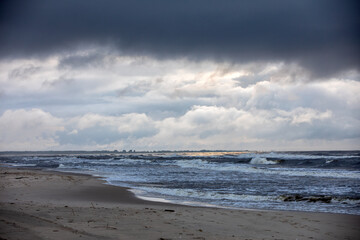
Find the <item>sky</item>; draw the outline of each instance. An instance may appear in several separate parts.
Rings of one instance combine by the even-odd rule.
[[[31,1],[3,0],[0,5],[0,151],[43,150],[202,150],[360,150],[360,72],[359,5],[357,1],[314,0],[246,0],[242,1],[188,0],[103,0],[35,0]]]

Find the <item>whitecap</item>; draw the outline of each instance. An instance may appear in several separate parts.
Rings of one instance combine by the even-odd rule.
[[[252,158],[250,162],[250,164],[261,164],[266,165],[273,164],[277,164],[277,162],[273,161],[267,160],[267,158],[262,158],[264,157],[255,156],[257,157]]]

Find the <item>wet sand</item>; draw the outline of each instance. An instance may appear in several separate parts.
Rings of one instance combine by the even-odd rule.
[[[2,167],[0,171],[0,239],[98,239],[152,239],[156,240],[163,239],[328,239],[360,239],[360,216],[340,214],[314,213],[282,211],[238,210],[198,207],[193,207],[146,201],[136,198],[133,193],[124,188],[106,185],[103,180],[87,175],[53,172],[39,170],[7,168]]]

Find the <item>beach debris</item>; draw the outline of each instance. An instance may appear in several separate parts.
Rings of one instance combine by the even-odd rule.
[[[107,223],[106,229],[110,229],[115,230],[118,228],[111,226],[110,227]]]
[[[17,177],[14,179],[20,179],[27,178],[29,177]]]
[[[316,196],[311,196],[309,197],[303,196],[296,194],[297,195],[282,196],[284,202],[298,201],[302,201],[313,202],[313,203],[317,202],[330,203],[332,199],[332,197],[330,196],[322,196],[324,195]]]
[[[168,212],[175,212],[175,210],[170,209],[166,209],[163,211]]]
[[[112,226],[109,226],[108,224],[105,226],[94,226],[91,228],[105,228],[111,230],[117,230],[117,228]]]

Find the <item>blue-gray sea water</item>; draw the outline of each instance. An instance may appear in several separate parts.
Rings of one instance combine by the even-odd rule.
[[[343,213],[360,215],[360,151],[332,151],[328,152],[174,152],[128,153],[104,152],[91,153],[83,152],[60,152],[0,153],[0,163],[11,166],[24,167],[37,167],[54,169],[58,171],[64,171],[90,174],[103,177],[109,184],[130,187],[140,197],[147,199],[154,199],[192,205],[214,206],[234,208],[244,208],[322,212]]]

